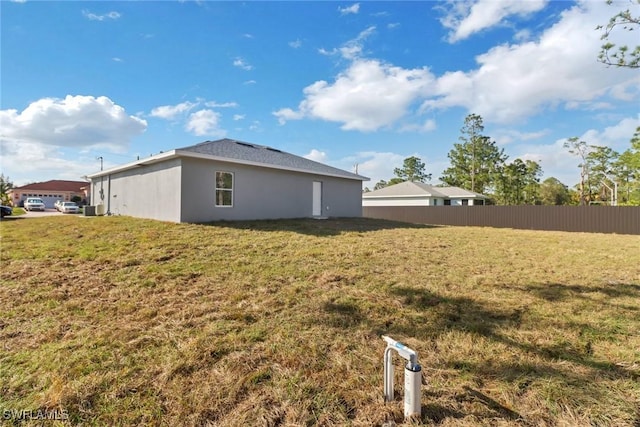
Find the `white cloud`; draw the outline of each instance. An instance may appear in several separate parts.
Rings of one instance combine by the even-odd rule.
[[[387,181],[394,176],[393,172],[394,168],[401,167],[404,160],[407,156],[391,152],[378,152],[371,151],[367,152],[358,152],[355,156],[351,156],[340,161],[343,169],[348,170],[353,170],[353,165],[358,164],[358,174],[371,178],[369,182],[363,184],[372,189],[378,181],[383,180]]]
[[[632,70],[606,68],[595,60],[601,44],[600,35],[594,28],[607,16],[615,13],[616,9],[604,3],[584,1],[561,14],[560,21],[544,32],[538,40],[520,44],[498,46],[475,58],[480,67],[467,73],[459,71],[446,73],[437,80],[437,97],[426,100],[423,109],[462,107],[481,115],[485,120],[505,123],[521,120],[547,108],[572,107],[586,102],[593,107],[595,101],[604,96],[610,96],[620,100],[628,100],[640,93],[640,76]],[[627,34],[629,45],[633,44],[633,34]]]
[[[356,3],[352,5],[347,7],[342,8],[338,7],[338,11],[343,15],[351,14],[355,14],[359,13],[360,3]]]
[[[289,108],[284,108],[272,113],[278,118],[278,122],[283,126],[287,121],[292,120],[298,120],[304,118],[304,113],[297,111],[295,111]]]
[[[78,96],[69,95],[64,99],[46,98],[33,102],[21,112],[14,109],[0,110],[0,160],[3,170],[12,177],[17,185],[24,185],[35,176],[41,179],[63,179],[78,180],[82,176],[95,170],[95,158],[82,158],[82,153],[91,150],[105,150],[117,153],[125,152],[132,138],[144,132],[147,127],[146,121],[127,114],[123,108],[115,104],[107,97]],[[76,155],[74,160],[65,159],[70,150]]]
[[[189,116],[187,124],[185,126],[185,130],[192,133],[197,136],[223,136],[227,133],[219,127],[220,114],[212,110],[204,109],[193,113]]]
[[[364,58],[364,43],[375,31],[375,27],[369,27],[336,50],[319,49],[320,54],[331,55],[339,54],[350,64],[331,81],[319,80],[303,89],[303,98],[296,109],[284,108],[274,113],[280,123],[305,118],[319,119],[341,123],[344,130],[373,131],[394,126],[407,116],[415,117],[427,111],[459,107],[481,115],[486,122],[513,124],[548,110],[577,109],[590,111],[608,109],[614,104],[632,101],[640,96],[640,75],[636,70],[609,68],[597,62],[596,58],[601,44],[600,33],[594,30],[604,17],[613,15],[620,6],[583,0],[558,15],[558,21],[532,40],[520,43],[499,45],[476,57],[477,68],[469,71],[450,71],[436,78],[427,68],[406,69],[374,59]],[[513,14],[540,7],[541,1],[521,7],[510,1],[505,3],[497,2],[500,11]],[[429,131],[434,124],[428,121],[423,123],[404,123],[399,130]],[[633,32],[622,32],[627,45],[637,44]],[[483,3],[475,3],[489,10],[494,10]],[[534,37],[530,34],[520,33],[522,37]],[[415,103],[422,103],[416,112]]]
[[[630,140],[635,132],[636,128],[640,126],[640,113],[635,117],[626,118],[614,125],[601,130],[591,129],[582,134],[578,139],[586,141],[589,145],[607,146],[621,152],[629,148],[630,148]]]
[[[147,124],[145,120],[128,115],[123,108],[106,97],[80,96],[68,95],[65,99],[44,98],[34,102],[21,112],[14,109],[0,111],[0,139],[3,144],[7,142],[22,143],[33,143],[64,147],[93,147],[97,146],[108,147],[114,151],[120,151],[128,145],[130,139],[146,130]]]
[[[245,115],[236,114],[233,116],[233,120],[236,121],[243,120],[245,117]]]
[[[550,130],[546,129],[534,132],[522,132],[517,130],[511,129],[499,129],[492,134],[492,139],[494,139],[498,145],[506,145],[510,144],[514,142],[521,142],[534,140],[539,139],[549,134]]]
[[[427,69],[405,69],[382,63],[376,60],[359,59],[353,62],[347,70],[339,75],[333,83],[318,81],[304,89],[305,99],[301,102],[297,112],[287,107],[274,113],[281,123],[305,117],[315,118],[342,123],[341,128],[345,130],[373,131],[391,125],[406,113],[409,106],[421,95],[425,95],[434,82],[434,78]]]
[[[343,58],[348,59],[355,59],[360,56],[362,52],[364,43],[371,35],[375,33],[376,27],[374,26],[370,26],[358,34],[356,38],[347,42],[340,48],[338,50],[341,54]]]
[[[563,145],[569,137],[576,136],[590,145],[607,146],[621,153],[630,147],[630,140],[637,126],[640,126],[640,114],[635,117],[628,117],[611,126],[600,129],[589,129],[581,135],[571,135],[548,144],[533,144],[525,142],[512,147],[511,159],[520,158],[524,160],[533,160],[540,163],[543,170],[545,178],[554,177],[571,188],[578,183],[580,178],[580,159],[576,156],[569,153]]]
[[[423,133],[430,132],[438,128],[435,121],[431,119],[428,119],[422,123],[410,124],[405,125],[400,128],[400,132],[416,132]]]
[[[119,19],[121,16],[121,14],[115,11],[112,11],[102,15],[98,15],[88,11],[89,10],[83,10],[82,13],[87,19],[92,20],[103,21],[108,19],[113,20]]]
[[[2,145],[0,152],[3,172],[10,177],[16,186],[22,186],[34,181],[34,176],[39,181],[45,181],[49,179],[81,180],[83,176],[95,171],[97,164],[94,156],[86,157],[72,156],[74,160],[65,159],[65,154],[57,147],[44,144],[27,142],[11,142]]]
[[[208,102],[204,102],[204,105],[208,107],[215,108],[234,108],[238,106],[239,105],[235,102],[231,102],[219,103],[215,101],[206,101]]]
[[[187,101],[176,105],[170,105],[160,106],[153,109],[150,114],[152,117],[156,117],[168,120],[171,120],[184,113],[189,111],[199,104]]]
[[[302,45],[302,41],[299,39],[294,40],[296,41],[292,41],[287,44],[292,48],[297,49],[301,47]]]
[[[118,57],[114,57],[113,56],[112,61],[117,62],[123,62],[123,59],[122,59]]]
[[[449,42],[455,42],[465,39],[478,32],[502,23],[507,16],[516,15],[523,16],[543,9],[549,0],[502,0],[498,1],[494,0],[478,0],[476,1],[460,1],[450,2],[448,8],[446,15],[440,19],[443,26],[452,30],[449,36]]]
[[[243,58],[239,57],[238,57],[234,59],[233,64],[234,66],[242,69],[246,71],[249,71],[253,69],[253,66],[247,63]]]
[[[256,80],[248,80],[244,82],[243,81],[243,85],[252,85],[257,83]]]
[[[316,149],[312,149],[309,153],[303,156],[303,157],[317,162],[324,163],[326,162],[328,157],[327,156],[326,152],[323,152]]]
[[[326,56],[330,56],[335,54],[338,50],[336,49],[328,50],[324,48],[320,48],[318,49],[318,53],[319,53]]]

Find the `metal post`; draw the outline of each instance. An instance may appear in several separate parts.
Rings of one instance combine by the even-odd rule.
[[[404,414],[405,418],[421,415],[421,378],[422,376],[421,367],[417,362],[417,353],[413,350],[401,343],[387,336],[381,336],[388,343],[384,355],[384,394],[385,402],[389,402],[393,400],[394,396],[394,370],[392,360],[392,350],[394,350],[403,358],[408,361],[405,367],[404,390]]]

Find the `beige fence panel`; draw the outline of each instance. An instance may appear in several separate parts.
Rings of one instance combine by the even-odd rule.
[[[363,216],[367,217],[422,224],[465,226],[482,226],[504,228],[604,233],[633,234],[640,234],[640,207],[571,206],[431,206],[427,207],[419,206],[396,207],[384,206],[363,207]]]

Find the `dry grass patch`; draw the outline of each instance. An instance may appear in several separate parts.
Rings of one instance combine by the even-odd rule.
[[[206,225],[172,224],[126,218],[55,217],[2,222],[0,228],[2,241],[0,283],[0,410],[65,410],[70,415],[67,425],[266,425],[385,425],[402,422],[402,405],[382,403],[383,332],[418,349],[424,373],[422,425],[574,425],[637,426],[640,421],[640,239],[632,236],[474,228],[428,227],[365,219],[316,221],[312,220],[243,222]],[[396,384],[402,384],[400,368]]]

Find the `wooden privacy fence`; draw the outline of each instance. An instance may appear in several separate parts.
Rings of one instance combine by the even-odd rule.
[[[504,228],[582,232],[632,234],[640,235],[640,207],[570,206],[405,206],[363,206],[363,216],[373,218],[421,224],[464,226],[480,226]]]

